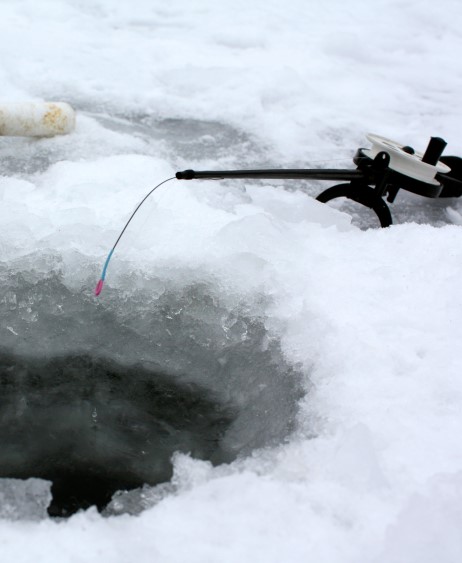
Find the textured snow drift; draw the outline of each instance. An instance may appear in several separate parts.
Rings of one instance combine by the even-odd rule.
[[[91,295],[107,253],[131,211],[149,189],[178,170],[268,166],[347,166],[369,130],[423,150],[432,134],[448,140],[448,154],[462,155],[459,91],[462,83],[460,21],[462,7],[456,1],[360,2],[230,2],[219,6],[211,0],[115,3],[108,0],[5,1],[1,4],[0,74],[3,100],[49,99],[70,101],[78,111],[77,130],[70,136],[51,139],[0,139],[0,344],[2,357],[18,358],[13,367],[75,354],[128,366],[161,360],[162,371],[208,392],[214,404],[236,407],[224,427],[234,461],[213,465],[212,455],[199,459],[179,448],[171,459],[171,481],[118,494],[102,516],[93,507],[61,522],[44,516],[50,488],[47,482],[0,482],[0,539],[2,558],[8,561],[266,561],[453,563],[462,560],[461,352],[462,206],[459,200],[432,201],[401,193],[391,208],[396,225],[387,230],[357,229],[375,225],[365,209],[351,218],[311,199],[327,185],[290,182],[171,182],[159,189],[138,214],[112,259],[103,296],[98,301]]]

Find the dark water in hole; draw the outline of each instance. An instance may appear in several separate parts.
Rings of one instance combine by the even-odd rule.
[[[127,286],[138,288],[130,291],[106,288],[104,300],[95,301],[90,289],[72,290],[67,287],[52,261],[44,264],[42,257],[31,260],[46,270],[46,274],[31,268],[13,272],[0,262],[0,477],[26,478],[37,477],[53,481],[51,515],[66,515],[94,504],[102,509],[116,491],[167,482],[171,478],[173,452],[182,452],[218,464],[248,455],[257,448],[276,445],[284,441],[294,429],[298,402],[305,392],[302,373],[284,359],[278,339],[265,328],[265,303],[257,297],[254,304],[220,298],[221,289],[209,283],[180,283],[160,278],[127,280]]]
[[[116,490],[131,489],[146,484],[155,485],[171,478],[171,455],[178,450],[199,459],[208,459],[215,463],[229,462],[229,455],[220,448],[220,440],[232,420],[231,410],[213,399],[207,391],[193,384],[181,384],[164,374],[149,371],[139,367],[125,367],[106,359],[95,359],[85,355],[66,356],[50,359],[22,358],[3,353],[0,357],[0,477],[28,478],[32,476],[52,481],[53,502],[49,510],[50,514],[63,515],[94,505],[103,508]]]

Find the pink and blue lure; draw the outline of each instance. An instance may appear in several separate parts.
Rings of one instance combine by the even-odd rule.
[[[102,272],[101,277],[97,284],[94,292],[95,296],[99,296],[102,292],[106,276],[107,269],[112,256],[114,252],[116,247],[129,224],[139,209],[149,196],[158,188],[171,180],[176,179],[173,177],[163,181],[152,189],[148,193],[137,206],[126,223],[113,246],[106,259]]]

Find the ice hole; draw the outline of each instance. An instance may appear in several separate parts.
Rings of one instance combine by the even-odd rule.
[[[0,478],[37,478],[53,481],[49,515],[64,516],[93,505],[103,510],[115,492],[168,482],[172,473],[172,457],[175,452],[189,453],[194,458],[208,460],[215,464],[227,463],[256,449],[281,443],[294,430],[298,402],[303,394],[302,373],[284,359],[279,340],[265,326],[265,303],[222,300],[219,288],[207,283],[178,284],[157,280],[138,280],[135,290],[130,292],[108,288],[104,299],[96,303],[89,288],[78,291],[67,287],[58,273],[41,274],[33,270],[13,273],[0,268],[1,285],[0,296],[0,444]]]

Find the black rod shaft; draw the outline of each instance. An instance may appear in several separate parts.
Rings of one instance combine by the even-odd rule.
[[[266,170],[238,170],[216,171],[201,171],[187,170],[176,172],[176,178],[180,180],[205,179],[221,179],[230,178],[253,179],[303,179],[312,180],[349,181],[359,179],[365,179],[366,175],[361,170],[341,169],[270,169]]]

